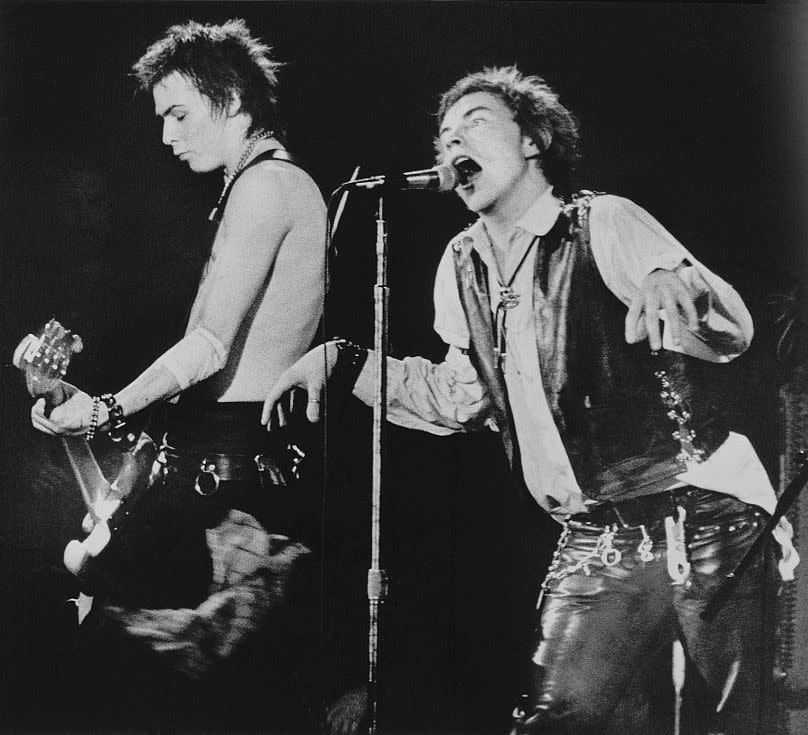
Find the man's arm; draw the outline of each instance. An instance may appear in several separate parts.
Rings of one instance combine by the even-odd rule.
[[[735,289],[700,263],[651,215],[629,200],[613,196],[602,196],[593,200],[590,219],[593,253],[602,278],[613,293],[629,306],[626,321],[626,341],[638,342],[647,338],[652,349],[666,348],[714,362],[727,362],[742,353],[750,344],[754,331],[749,312]],[[660,320],[664,321],[667,327],[661,335]]]
[[[234,185],[217,236],[215,251],[196,299],[191,317],[192,330],[133,381],[114,396],[126,415],[136,413],[154,402],[171,397],[218,371],[226,362],[231,344],[245,315],[261,289],[283,241],[291,226],[288,201],[290,187],[285,180],[293,171],[262,165],[247,170]],[[38,402],[32,410],[32,419],[36,427],[47,433],[79,433],[89,426],[93,402],[86,393],[79,393],[63,405],[54,409],[48,419],[44,414],[44,402]],[[108,420],[106,405],[99,408],[99,426]]]
[[[387,357],[387,394],[388,402],[387,419],[398,425],[440,435],[477,430],[483,427],[490,414],[490,400],[467,356],[455,347],[450,347],[445,362],[435,364],[421,357],[409,357],[402,360]],[[310,422],[319,420],[321,395],[337,363],[339,352],[335,342],[329,342],[311,351],[283,373],[266,398],[261,421],[270,428],[277,423],[280,427],[286,424],[286,416],[281,408],[283,396],[295,388],[302,388],[308,394],[307,415]],[[374,354],[372,349],[353,387],[354,395],[369,406],[373,404],[375,380],[373,366]]]
[[[455,347],[449,347],[446,358],[442,363],[436,364],[420,357],[407,357],[402,360],[387,358],[387,420],[397,425],[440,435],[480,430],[490,415],[490,402],[486,391],[468,357]],[[354,395],[368,405],[373,405],[374,391],[373,354],[371,350],[369,358],[358,378],[353,391]]]
[[[387,357],[387,419],[398,425],[440,435],[481,429],[489,418],[491,410],[490,399],[467,354],[469,343],[468,328],[458,294],[451,245],[446,248],[439,264],[434,285],[435,329],[449,347],[444,361],[436,364],[419,357],[408,357],[402,360]],[[276,423],[271,417],[276,416],[278,425],[285,425],[281,398],[293,388],[303,388],[308,394],[307,416],[310,421],[318,421],[320,396],[334,368],[339,354],[334,342],[320,346],[306,355],[284,373],[270,391],[265,401],[262,420],[269,428]],[[354,384],[353,394],[368,405],[372,405],[374,396],[374,356],[371,350]]]
[[[210,376],[224,366],[232,343],[248,310],[261,290],[280,247],[292,224],[288,199],[291,187],[285,178],[294,171],[261,165],[248,170],[238,180],[234,186],[220,226],[214,253],[196,299],[190,319],[191,331],[180,342],[158,358],[154,365],[116,396],[126,414],[135,412],[155,401],[168,397]],[[173,382],[166,374],[173,376]]]

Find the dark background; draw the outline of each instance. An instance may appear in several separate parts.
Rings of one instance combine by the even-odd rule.
[[[201,228],[222,184],[218,174],[196,176],[177,163],[163,145],[149,96],[136,96],[128,68],[167,25],[190,18],[213,23],[241,16],[284,62],[281,95],[292,147],[307,163],[326,196],[360,164],[363,174],[430,166],[437,96],[459,77],[484,66],[512,63],[545,77],[581,122],[584,155],[577,180],[581,187],[624,195],[648,209],[701,260],[734,282],[753,301],[764,288],[801,279],[808,269],[804,235],[804,187],[808,153],[804,87],[806,13],[795,3],[348,3],[340,2],[190,3],[4,3],[0,7],[0,154],[2,165],[2,256],[3,444],[6,461],[2,506],[3,623],[8,645],[5,691],[11,723],[37,728],[29,681],[19,672],[47,667],[52,641],[41,642],[43,604],[71,587],[58,572],[62,546],[74,534],[82,512],[57,448],[29,429],[25,394],[8,362],[18,340],[50,315],[65,313],[53,294],[85,299],[73,325],[88,345],[70,374],[85,390],[117,391],[175,340],[205,252]],[[392,581],[384,627],[383,676],[393,716],[404,727],[462,731],[503,722],[516,689],[518,653],[543,564],[558,534],[504,479],[491,435],[442,439],[391,429],[385,488],[383,554]],[[444,347],[432,331],[432,278],[446,240],[470,219],[453,196],[413,192],[388,195],[385,201],[390,247],[392,354],[442,358]],[[328,489],[325,553],[342,572],[326,625],[354,632],[343,637],[344,659],[359,661],[345,678],[362,680],[364,587],[368,538],[369,418],[365,408],[351,407],[331,453],[340,470]],[[115,231],[94,255],[105,268],[93,285],[76,278],[61,293],[53,286],[75,258],[57,237],[41,237],[50,204],[41,196],[43,163],[68,159],[71,152],[101,162],[108,172]],[[368,344],[372,338],[374,198],[352,195],[340,226],[330,329]],[[768,385],[758,384],[750,394],[750,413],[771,422]],[[766,457],[775,451],[774,435],[764,433],[759,449]]]

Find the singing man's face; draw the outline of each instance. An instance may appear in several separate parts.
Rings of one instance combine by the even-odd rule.
[[[224,166],[231,134],[228,116],[213,109],[209,99],[198,91],[192,81],[174,70],[153,87],[155,114],[163,120],[162,142],[171,147],[174,155],[187,163],[191,170],[198,173],[211,171]]]
[[[461,180],[455,191],[470,210],[482,214],[490,213],[503,204],[525,185],[535,168],[528,159],[538,151],[531,140],[523,134],[510,109],[499,97],[487,92],[474,92],[461,98],[448,109],[440,125],[439,138],[439,157],[443,162],[453,164],[461,174]]]

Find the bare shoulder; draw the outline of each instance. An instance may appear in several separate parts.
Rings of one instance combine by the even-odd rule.
[[[242,198],[258,197],[265,203],[284,204],[292,210],[303,208],[310,212],[319,209],[325,209],[322,195],[316,183],[307,172],[295,165],[281,160],[265,160],[247,169],[237,180],[233,187],[232,196]]]

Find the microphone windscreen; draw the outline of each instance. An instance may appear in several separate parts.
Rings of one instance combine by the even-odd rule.
[[[459,176],[457,170],[450,164],[444,163],[435,167],[438,177],[438,190],[442,192],[452,191],[459,184]]]

